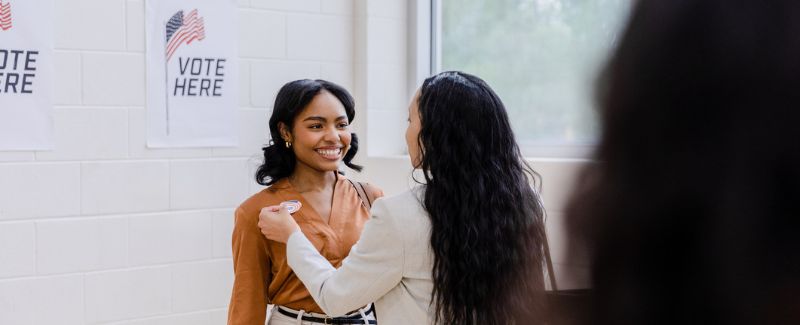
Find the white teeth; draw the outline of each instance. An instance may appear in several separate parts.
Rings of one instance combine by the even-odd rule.
[[[335,158],[339,156],[341,152],[341,149],[318,149],[316,151],[326,158]]]

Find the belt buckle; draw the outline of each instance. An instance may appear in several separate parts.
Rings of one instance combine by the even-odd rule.
[[[328,321],[332,318],[326,315],[326,317],[324,319],[324,324],[328,325],[329,324],[333,324],[328,322]]]

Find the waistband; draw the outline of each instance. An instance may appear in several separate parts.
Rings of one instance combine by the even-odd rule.
[[[377,320],[371,320],[365,319],[365,316],[374,313],[374,304],[370,304],[370,305],[350,313],[344,316],[332,317],[323,314],[313,313],[309,313],[302,311],[298,311],[282,306],[277,306],[277,311],[286,317],[297,318],[300,314],[303,321],[313,322],[323,324],[337,324],[341,325],[354,324],[377,324]]]

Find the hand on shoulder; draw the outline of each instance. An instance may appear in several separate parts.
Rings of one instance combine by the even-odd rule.
[[[262,234],[268,239],[282,243],[286,243],[291,234],[300,229],[299,227],[285,206],[269,206],[261,209],[258,224]]]

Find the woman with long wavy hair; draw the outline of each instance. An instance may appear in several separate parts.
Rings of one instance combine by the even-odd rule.
[[[338,270],[332,267],[300,232],[285,209],[273,206],[262,209],[259,225],[267,238],[286,243],[288,263],[306,286],[321,308],[330,315],[337,315],[374,300],[379,324],[538,324],[543,319],[544,287],[542,263],[544,232],[544,212],[537,194],[531,186],[539,177],[525,162],[516,143],[506,111],[500,99],[483,80],[462,72],[444,72],[425,80],[409,106],[409,124],[406,136],[412,167],[422,169],[424,184],[402,194],[377,200],[371,210],[372,219],[366,224],[361,238]]]

